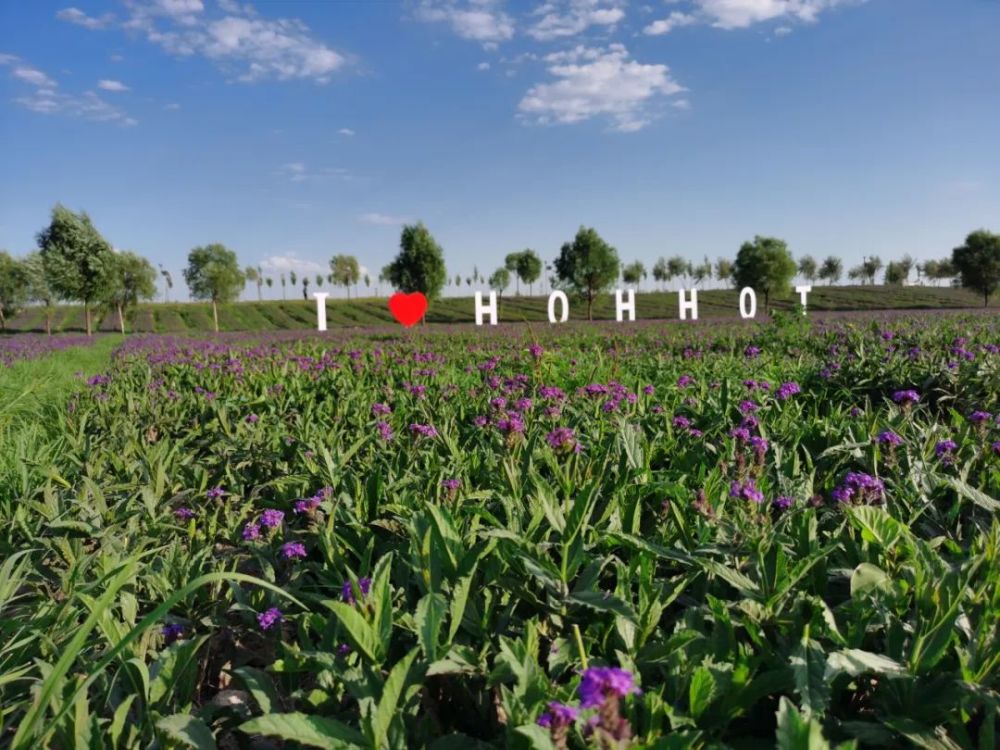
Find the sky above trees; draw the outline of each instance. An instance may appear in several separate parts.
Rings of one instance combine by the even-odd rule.
[[[871,254],[921,260],[946,256],[966,235],[1000,217],[1000,154],[994,135],[1000,116],[1000,4],[989,0],[548,0],[416,0],[412,2],[260,2],[250,6],[230,0],[72,0],[62,3],[0,3],[0,247],[23,256],[58,201],[87,213],[114,247],[133,250],[173,271],[178,282],[190,248],[220,241],[237,252],[242,265],[262,265],[266,272],[328,273],[330,256],[353,254],[373,276],[398,253],[401,223],[422,219],[444,249],[449,275],[493,272],[510,252],[530,246],[550,263],[582,224],[595,227],[627,262],[681,254],[691,260],[734,258],[742,243],[758,234],[783,237],[794,255],[839,256],[847,269]]]

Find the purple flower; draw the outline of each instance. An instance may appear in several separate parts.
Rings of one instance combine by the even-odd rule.
[[[532,343],[528,348],[529,353],[536,359],[540,358],[545,350],[537,343]]]
[[[267,509],[262,513],[261,520],[261,525],[267,528],[271,529],[279,527],[282,523],[285,515],[283,511],[274,509]]]
[[[353,605],[355,603],[354,588],[350,579],[347,579],[342,585],[342,599],[346,602]],[[363,597],[369,596],[372,581],[370,577],[365,577],[357,579],[358,590]]]
[[[896,391],[892,396],[893,401],[898,404],[906,406],[920,402],[920,396],[917,391],[910,389]]]
[[[163,626],[161,630],[161,634],[169,644],[183,636],[184,628],[182,625],[175,623],[168,623]]]
[[[969,421],[976,425],[982,424],[990,420],[993,414],[981,410],[977,410],[972,413],[969,418]]]
[[[249,522],[244,527],[242,533],[242,538],[246,541],[250,541],[257,540],[260,536],[260,525],[254,522]]]
[[[1000,455],[1000,441],[996,441],[992,443],[991,447],[995,455]]]
[[[278,608],[271,608],[263,612],[258,614],[257,617],[258,624],[261,630],[268,630],[277,623],[283,620],[283,614]]]
[[[561,451],[567,451],[572,450],[578,447],[574,430],[567,427],[558,427],[550,431],[546,436],[546,441],[554,450]]]
[[[776,393],[779,400],[786,400],[792,396],[801,392],[801,388],[797,382],[784,382],[778,389]]]
[[[953,453],[958,447],[956,442],[950,439],[945,439],[937,443],[935,447],[935,453],[937,458],[941,459],[946,463],[951,463],[953,460]]]
[[[413,423],[408,426],[412,435],[417,436],[431,438],[436,437],[438,434],[436,430],[432,425],[420,424]]]
[[[694,379],[692,376],[685,374],[680,377],[677,382],[677,386],[680,388],[684,388],[694,383]]]
[[[394,434],[391,425],[383,421],[381,421],[376,424],[380,439],[387,442],[392,440],[394,438]]]
[[[593,708],[601,705],[607,696],[616,696],[620,698],[628,695],[641,693],[635,682],[632,674],[619,668],[609,667],[590,667],[584,671],[578,690],[581,700],[581,708]]]
[[[280,548],[280,556],[287,560],[307,557],[307,552],[305,546],[300,542],[287,542]]]
[[[523,413],[531,410],[533,406],[532,400],[528,398],[521,398],[516,401],[514,406],[514,410],[518,412]]]
[[[686,430],[691,427],[691,421],[686,417],[682,415],[678,415],[673,417],[672,421],[672,425],[676,428]]]
[[[516,414],[509,414],[497,421],[497,427],[500,431],[509,435],[524,433],[525,427],[522,417]]]
[[[881,502],[884,498],[884,483],[880,480],[867,474],[859,472],[848,472],[841,484],[833,490],[832,495],[835,500],[845,503],[868,504]]]
[[[654,386],[652,385],[647,385],[642,388],[644,395],[653,395],[655,390]]]
[[[208,499],[217,499],[222,497],[227,493],[219,485],[214,488],[209,490],[206,494]]]
[[[250,413],[245,419],[246,422],[250,424],[254,424],[258,422],[259,418],[258,414]]]
[[[482,415],[478,415],[473,419],[473,423],[477,428],[482,428],[488,425],[489,421],[488,417]]]
[[[500,411],[506,408],[507,402],[506,398],[502,397],[495,397],[489,401],[490,406],[495,410]]]
[[[751,436],[749,439],[749,443],[756,453],[761,455],[765,454],[768,450],[769,445],[767,440],[758,436]]]
[[[886,430],[877,435],[877,442],[882,445],[886,445],[894,447],[902,445],[904,441],[900,436],[891,430]]]
[[[313,496],[315,497],[300,499],[294,505],[294,513],[299,514],[308,514],[316,510],[322,502],[322,498],[319,496]]]
[[[188,520],[194,517],[195,513],[190,508],[186,507],[179,507],[173,511],[175,517],[179,520]]]
[[[855,406],[856,407],[852,407],[849,413],[851,417],[856,417],[860,416],[863,412],[859,407]]]
[[[739,442],[746,442],[750,440],[750,433],[748,429],[744,427],[739,427],[731,429],[729,435]]]
[[[374,403],[371,408],[371,413],[376,416],[381,415],[387,415],[391,413],[392,409],[388,405],[381,403]]]
[[[554,386],[539,386],[539,396],[546,400],[555,401],[560,401],[565,400],[566,395],[562,389]]]
[[[729,495],[734,498],[741,498],[758,504],[764,501],[764,495],[756,486],[753,478],[749,478],[743,484],[735,480],[731,483]]]
[[[456,478],[446,479],[442,481],[442,487],[450,492],[456,492],[459,488],[461,484],[461,480]]]
[[[751,359],[755,358],[759,356],[761,352],[761,348],[751,345],[750,345],[745,348],[744,353],[744,357],[747,359]]]
[[[779,496],[772,501],[772,506],[780,510],[786,510],[794,504],[794,498],[787,496]]]
[[[541,714],[536,723],[543,727],[549,728],[553,726],[565,726],[573,723],[579,718],[580,710],[556,701],[551,701],[548,705],[549,710]]]
[[[755,412],[760,409],[759,405],[752,401],[748,400],[745,400],[739,403],[739,410],[744,414],[750,414]]]

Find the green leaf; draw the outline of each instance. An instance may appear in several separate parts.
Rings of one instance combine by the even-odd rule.
[[[781,696],[777,716],[776,747],[780,750],[829,750],[829,744],[823,736],[821,726],[815,719],[803,717],[787,697]]]
[[[886,590],[890,588],[890,580],[888,575],[880,568],[864,561],[856,567],[851,577],[850,588],[852,598],[859,598],[876,589]]]
[[[959,496],[972,502],[983,509],[993,512],[1000,511],[1000,502],[976,488],[957,478],[948,476],[938,477],[939,485],[947,486],[956,491]]]
[[[323,600],[322,604],[332,611],[344,628],[354,647],[364,655],[371,662],[378,664],[379,642],[374,629],[353,606],[343,602],[328,600]]]
[[[187,714],[176,714],[160,719],[156,724],[157,728],[173,739],[197,750],[215,750],[216,746],[215,740],[210,729],[200,718]]]
[[[249,720],[239,727],[240,731],[249,735],[260,735],[298,742],[309,746],[332,750],[362,747],[366,745],[363,735],[352,728],[334,719],[297,713],[286,713],[282,714],[270,714]]]
[[[413,649],[405,657],[395,664],[385,682],[372,722],[377,747],[383,747],[386,743],[391,723],[396,713],[397,706],[400,698],[407,686],[410,668],[417,654],[417,650]]]
[[[444,614],[447,608],[447,603],[442,595],[437,593],[429,593],[418,602],[415,617],[419,642],[427,660],[433,662],[438,658],[440,632],[442,627]]]
[[[835,676],[842,673],[855,677],[864,673],[873,673],[889,677],[906,675],[907,671],[902,665],[888,657],[859,649],[847,649],[831,653],[827,657],[824,679],[829,682]]]
[[[281,705],[280,699],[269,675],[264,671],[247,666],[233,670],[233,674],[239,678],[255,700],[262,713],[269,714]]]
[[[826,711],[830,697],[830,688],[824,672],[826,664],[825,654],[821,646],[805,635],[790,656],[790,664],[803,709],[807,715],[820,716]]]
[[[597,611],[613,613],[627,619],[634,625],[638,625],[638,618],[633,608],[617,597],[607,592],[593,591],[576,591],[566,598],[568,602],[581,605]]]
[[[693,673],[689,689],[689,705],[691,715],[696,719],[702,715],[714,699],[717,693],[717,683],[714,673],[706,666],[699,666]]]
[[[533,750],[556,750],[549,733],[546,729],[536,724],[530,724],[516,727],[513,732],[527,741],[527,747]]]

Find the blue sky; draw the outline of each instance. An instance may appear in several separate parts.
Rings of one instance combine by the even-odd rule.
[[[681,254],[695,260],[734,256],[741,242],[759,233],[785,238],[795,256],[838,254],[848,267],[873,252],[887,261],[908,252],[918,259],[942,257],[976,227],[1000,230],[1000,2],[993,0],[360,0],[238,3],[234,0],[89,0],[5,2],[0,9],[0,246],[18,254],[29,251],[56,201],[87,212],[117,248],[133,249],[179,274],[191,246],[220,241],[237,251],[242,263],[314,273],[336,252],[352,252],[375,275],[398,251],[400,222],[422,219],[443,245],[450,274],[492,271],[509,251],[531,246],[550,261],[581,224],[595,227],[629,261]]]

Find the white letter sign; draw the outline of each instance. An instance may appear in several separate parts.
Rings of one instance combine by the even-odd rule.
[[[563,291],[555,290],[549,295],[548,302],[548,319],[550,323],[554,323],[558,322],[563,323],[568,320],[569,312],[569,305],[567,296]],[[561,302],[561,314],[559,320],[556,320],[555,311],[555,301]]]
[[[319,331],[327,331],[326,314],[326,300],[328,296],[328,293],[318,292],[313,295],[315,297],[317,304],[317,326]]]
[[[681,320],[685,320],[687,311],[691,311],[691,320],[698,320],[697,289],[691,290],[691,298],[689,302],[685,298],[685,290],[682,289],[678,291],[679,297],[679,316]]]
[[[627,290],[628,298],[628,302],[623,304],[622,297],[622,289],[615,289],[616,318],[616,322],[623,322],[623,314],[626,310],[629,315],[629,321],[635,321],[635,301],[634,290],[630,289]]]
[[[742,319],[755,318],[757,304],[754,290],[750,287],[745,287],[740,292],[739,301],[740,313]],[[749,310],[747,309],[746,300],[749,299]]]
[[[478,291],[475,294],[475,321],[477,326],[483,325],[483,320],[484,314],[489,314],[490,318],[490,325],[497,325],[497,300],[495,291],[490,291],[489,301],[489,305],[483,305],[482,300],[482,293]]]

